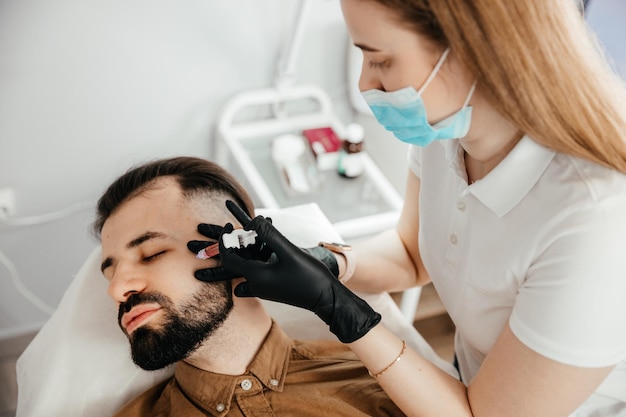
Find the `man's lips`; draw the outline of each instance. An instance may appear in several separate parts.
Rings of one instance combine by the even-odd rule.
[[[121,325],[125,330],[127,334],[129,334],[138,327],[144,323],[156,312],[161,309],[161,305],[154,303],[150,303],[146,304],[142,304],[132,308],[129,312],[124,314],[121,321]]]

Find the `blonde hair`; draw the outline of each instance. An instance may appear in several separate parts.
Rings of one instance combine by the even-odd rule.
[[[395,12],[402,22],[435,42],[448,46],[478,81],[478,85],[486,99],[519,129],[539,143],[553,150],[589,160],[626,173],[626,89],[623,82],[610,67],[574,0],[374,0]]]

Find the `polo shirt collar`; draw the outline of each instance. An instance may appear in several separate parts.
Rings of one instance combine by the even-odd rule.
[[[246,373],[242,375],[225,375],[202,370],[182,361],[177,363],[174,377],[181,390],[188,396],[200,407],[215,416],[224,416],[229,412],[235,390],[247,374],[257,378],[266,389],[278,392],[283,392],[292,345],[291,339],[273,322],[266,339],[260,347],[256,355],[250,364]]]
[[[484,178],[468,186],[468,191],[476,197],[499,217],[504,216],[523,199],[537,182],[555,155],[555,151],[546,148],[533,141],[529,136],[524,136],[501,162]],[[445,148],[446,158],[451,162],[457,173],[467,180],[462,149],[457,139],[453,141],[441,141]]]

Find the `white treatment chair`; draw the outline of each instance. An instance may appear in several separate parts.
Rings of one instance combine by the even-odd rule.
[[[20,357],[17,364],[18,396],[17,417],[76,417],[80,416],[99,417],[110,416],[125,403],[150,387],[172,375],[173,369],[150,372],[144,371],[135,366],[130,358],[128,341],[117,325],[117,307],[107,294],[107,283],[100,273],[100,251],[98,247],[88,258],[65,293],[56,311]],[[338,241],[339,236],[316,204],[307,205],[277,210],[257,210],[261,214],[271,217],[274,225],[297,245],[305,247],[314,246],[319,240]],[[438,357],[428,344],[404,317],[389,295],[385,294],[361,294],[382,316],[387,327],[428,359],[452,375],[458,376],[450,364]],[[268,312],[293,339],[335,339],[322,321],[309,311],[271,302],[264,302]]]

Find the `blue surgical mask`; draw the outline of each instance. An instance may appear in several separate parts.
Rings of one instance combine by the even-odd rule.
[[[425,146],[436,140],[461,138],[467,135],[471,121],[472,108],[468,105],[477,83],[473,84],[462,108],[456,113],[433,125],[428,122],[425,105],[421,96],[423,92],[438,72],[448,55],[449,50],[447,48],[418,92],[412,86],[391,92],[386,92],[374,89],[363,92],[362,95],[374,114],[379,123],[386,129],[392,132],[397,139],[413,145]]]

